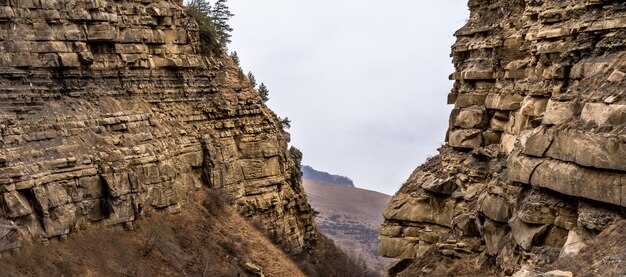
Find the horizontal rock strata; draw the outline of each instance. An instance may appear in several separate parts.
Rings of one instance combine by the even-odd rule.
[[[188,195],[203,187],[225,190],[224,197],[235,202],[240,213],[256,218],[289,252],[300,253],[309,242],[313,229],[310,209],[295,173],[296,168],[286,148],[290,136],[281,129],[277,119],[247,82],[238,79],[236,67],[225,53],[200,54],[197,24],[184,10],[179,1],[152,1],[148,0],[106,1],[43,0],[39,1],[1,1],[0,9],[0,206],[5,213],[5,221],[15,223],[24,241],[47,241],[52,238],[61,238],[89,224],[114,225],[123,224],[130,229],[135,220],[158,211],[176,213],[183,209]]]
[[[626,5],[621,1],[530,1],[470,1],[471,15],[466,25],[456,32],[457,41],[451,49],[456,71],[449,77],[456,81],[447,101],[453,105],[446,145],[440,149],[440,154],[416,169],[385,210],[385,221],[380,230],[379,252],[384,256],[405,259],[419,259],[432,253],[471,260],[479,268],[490,260],[500,274],[512,274],[522,266],[540,265],[577,252],[585,240],[624,216],[620,210],[626,206],[626,25]]]

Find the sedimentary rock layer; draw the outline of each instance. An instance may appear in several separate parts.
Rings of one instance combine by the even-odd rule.
[[[446,145],[440,149],[440,154],[417,169],[394,197],[385,211],[385,222],[380,229],[380,251],[382,255],[404,259],[420,259],[426,252],[471,259],[479,269],[492,259],[498,272],[511,274],[525,264],[535,265],[553,261],[557,257],[575,253],[587,234],[595,234],[623,216],[619,207],[626,207],[626,37],[626,2],[609,0],[565,1],[502,0],[480,1],[469,0],[471,15],[466,25],[455,33],[457,41],[451,49],[455,71],[450,78],[456,81],[448,99],[453,106]]]
[[[304,249],[313,231],[310,209],[295,173],[296,168],[287,151],[288,135],[248,82],[238,77],[237,68],[225,53],[200,54],[197,24],[185,12],[180,1],[157,1],[143,0],[107,1],[45,0],[27,1],[0,1],[0,202],[6,221],[16,224],[22,241],[45,241],[58,237],[62,238],[88,224],[116,225],[124,224],[131,229],[132,222],[145,215],[157,212],[177,213],[183,208],[188,195],[203,187],[225,190],[224,197],[233,200],[242,214],[256,218],[288,251],[296,253]]]

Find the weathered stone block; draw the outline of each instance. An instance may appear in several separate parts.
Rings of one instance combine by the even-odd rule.
[[[511,216],[511,204],[507,200],[507,199],[501,196],[485,192],[479,200],[479,210],[486,216],[498,222],[507,222]]]
[[[87,39],[90,41],[107,41],[114,42],[118,40],[118,32],[117,28],[108,24],[104,23],[103,24],[91,25],[87,25]]]
[[[384,236],[379,237],[378,251],[379,255],[385,257],[391,257],[399,259],[414,259],[416,254],[416,249],[419,245],[419,240],[415,239],[397,238],[392,238]]]
[[[458,95],[455,102],[454,101],[455,107],[456,108],[463,108],[472,106],[477,105],[484,105],[487,94],[462,93]]]
[[[130,182],[128,177],[128,173],[122,172],[120,173],[114,173],[102,174],[102,180],[108,191],[112,197],[119,197],[126,194],[130,193],[131,189]]]
[[[495,79],[495,75],[493,70],[491,69],[483,69],[485,70],[477,69],[472,69],[465,71],[461,72],[461,79],[464,80],[488,80]]]
[[[482,135],[482,131],[478,129],[461,129],[459,130],[454,130],[450,131],[449,140],[449,144],[454,147],[463,148],[470,148],[481,147],[483,140]]]
[[[609,105],[602,103],[586,103],[583,108],[581,116],[582,119],[587,122],[593,122],[599,125],[608,124],[616,126],[623,125],[626,121],[626,105],[622,105],[618,104]]]
[[[3,196],[3,201],[7,208],[6,212],[7,212],[6,216],[9,218],[15,218],[24,216],[32,213],[33,209],[30,205],[28,199],[23,195],[17,191],[13,191],[9,192],[5,192],[2,196]]]
[[[538,157],[543,157],[544,154],[548,149],[552,143],[554,136],[555,130],[546,128],[535,128],[528,133],[525,140],[523,140],[522,147],[523,147],[522,154]]]
[[[492,118],[490,122],[490,128],[496,131],[504,131],[509,120],[509,118],[510,112],[506,111],[497,111]]]
[[[278,154],[278,150],[275,146],[275,140],[267,138],[263,138],[265,139],[257,140],[241,141],[238,145],[239,153],[242,158],[260,158],[276,156]]]
[[[197,152],[192,152],[184,154],[180,156],[179,157],[182,163],[186,164],[193,167],[198,167],[202,166],[204,160],[203,153],[202,151],[195,151]]]
[[[116,53],[125,54],[134,54],[149,53],[149,49],[148,48],[145,44],[126,44],[118,43],[116,44],[115,45],[115,51]]]
[[[545,153],[546,156],[561,160],[573,162],[579,165],[603,169],[626,171],[626,144],[619,138],[615,135],[590,133],[570,130],[560,131],[555,135],[550,146]],[[527,141],[526,145],[530,145],[535,141]],[[544,140],[550,139],[546,137]]]
[[[466,108],[460,110],[455,122],[454,126],[466,129],[479,129],[483,128],[486,122],[486,116],[485,112],[486,112],[484,108],[475,106],[476,107],[472,107]]]
[[[514,238],[517,244],[523,249],[527,251],[531,249],[533,245],[537,243],[539,238],[548,230],[549,225],[532,225],[522,222],[518,217],[514,217],[509,223]]]
[[[525,97],[522,103],[520,110],[521,114],[527,116],[538,116],[542,114],[546,109],[548,101],[548,98],[538,97],[526,96],[528,97]]]
[[[564,79],[566,76],[566,67],[561,65],[551,65],[543,70],[542,77],[547,80],[554,79]]]
[[[506,125],[505,127],[505,131],[512,134],[521,134],[523,131],[528,129],[532,127],[531,122],[531,118],[522,114],[521,111],[514,111],[516,112],[511,112],[509,120]]]
[[[524,96],[516,94],[489,93],[485,100],[485,106],[487,109],[504,110],[516,110],[521,107],[521,103],[524,99]]]
[[[432,174],[428,180],[424,180],[421,184],[422,188],[428,191],[441,194],[450,195],[457,189],[457,185],[454,178],[449,177],[447,178],[435,178]]]
[[[542,159],[528,157],[518,153],[514,153],[509,156],[508,160],[507,175],[510,180],[527,184],[530,184],[530,180],[531,176],[535,170],[543,161]]]
[[[83,177],[78,180],[78,185],[81,191],[82,199],[95,199],[99,198],[104,197],[104,188],[100,176],[91,176],[87,177]]]
[[[599,21],[595,21],[588,27],[587,31],[592,31],[603,30],[612,29],[625,28],[626,26],[626,17],[621,16],[623,17],[613,18],[607,19]]]
[[[383,214],[386,219],[391,219],[401,221],[407,221],[429,223],[433,223],[442,226],[451,227],[454,210],[454,201],[450,199],[446,200],[440,198],[427,196],[423,197],[415,197],[407,194],[399,193],[394,196],[389,204],[385,209]]]
[[[586,198],[616,205],[626,206],[626,201],[622,202],[622,191],[626,185],[626,182],[622,181],[625,174],[600,171],[593,170],[577,166],[571,163],[560,162],[552,160],[545,160],[538,165],[532,175],[530,182],[533,185],[550,189],[564,194]]]
[[[552,125],[560,125],[571,120],[574,116],[576,112],[577,108],[577,104],[574,102],[561,102],[549,100],[547,104],[546,110],[542,121],[543,124]]]
[[[280,174],[280,167],[279,163],[278,158],[273,158],[267,159],[256,159],[242,160],[241,164],[244,176],[246,180],[249,180],[266,177],[275,175]]]
[[[402,226],[397,226],[381,225],[379,229],[379,234],[383,236],[392,237],[397,237],[401,235],[403,228]]]
[[[74,53],[61,53],[57,54],[59,55],[61,62],[61,66],[66,67],[80,67],[81,63],[79,59],[78,54]]]

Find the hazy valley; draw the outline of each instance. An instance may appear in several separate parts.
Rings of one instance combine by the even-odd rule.
[[[306,170],[303,176],[303,185],[308,199],[316,213],[315,220],[320,230],[330,238],[347,254],[359,264],[365,264],[371,270],[384,274],[384,267],[391,262],[391,259],[382,258],[378,254],[378,229],[383,219],[382,212],[391,197],[382,193],[356,188],[353,183],[343,182],[331,182],[338,179],[325,179],[313,174],[306,175]]]

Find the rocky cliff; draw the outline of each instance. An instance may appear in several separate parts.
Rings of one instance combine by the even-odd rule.
[[[626,4],[622,1],[600,0],[571,1],[565,0],[493,0],[485,1],[469,0],[471,15],[465,26],[456,32],[457,41],[452,48],[452,57],[456,71],[449,77],[456,81],[447,101],[455,106],[451,113],[446,145],[439,149],[440,154],[417,168],[393,198],[384,213],[385,221],[381,227],[379,251],[384,256],[408,260],[391,269],[391,274],[447,274],[454,270],[455,274],[510,275],[522,268],[537,268],[575,256],[593,237],[625,217],[626,194]],[[625,274],[626,261],[612,261],[616,275]],[[606,267],[610,259],[604,259],[587,269]]]
[[[223,190],[223,197],[234,203],[241,214],[255,218],[288,252],[299,253],[308,245],[313,231],[312,217],[299,180],[292,177],[297,169],[287,150],[288,134],[283,131],[276,117],[247,82],[238,78],[236,67],[224,52],[201,56],[196,22],[183,11],[182,1],[130,0],[121,1],[43,0],[0,0],[0,207],[3,214],[1,236],[16,238],[9,243],[0,243],[0,252],[33,242],[47,242],[52,239],[66,239],[68,235],[90,225],[102,226],[119,225],[132,229],[135,221],[145,215],[180,212],[191,195],[206,188]]]

